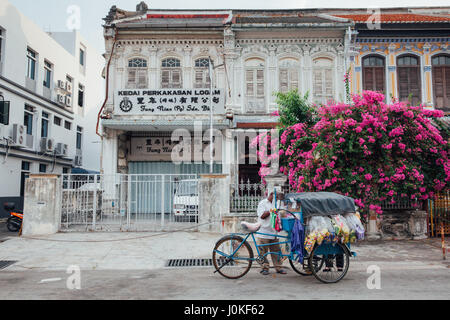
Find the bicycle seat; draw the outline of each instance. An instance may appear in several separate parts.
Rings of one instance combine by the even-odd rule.
[[[251,232],[258,232],[261,227],[261,223],[254,223],[242,222],[241,225],[244,230],[244,231]]]

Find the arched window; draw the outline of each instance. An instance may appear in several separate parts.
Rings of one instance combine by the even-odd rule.
[[[280,92],[284,93],[289,91],[294,90],[299,88],[299,67],[298,60],[290,58],[286,58],[280,61],[279,72],[279,88]]]
[[[182,88],[182,73],[180,60],[175,58],[167,58],[162,61],[161,78],[161,88]]]
[[[313,101],[318,104],[325,104],[329,101],[334,99],[334,70],[333,66],[334,64],[332,59],[324,57],[321,57],[313,60]]]
[[[434,103],[435,108],[440,109],[446,111],[450,111],[450,56],[442,54],[432,57],[432,75],[433,81]]]
[[[385,93],[385,59],[380,56],[367,56],[362,59],[363,81],[363,89],[365,90],[376,91]]]
[[[194,80],[194,88],[210,88],[210,84],[209,65],[209,59],[207,58],[202,58],[195,60],[195,66],[194,71],[195,75]]]
[[[397,58],[397,67],[398,85],[399,101],[410,101],[411,104],[415,106],[419,105],[421,102],[421,91],[420,62],[418,57],[411,55],[405,55]]]
[[[148,84],[147,77],[148,73],[147,66],[147,60],[140,58],[133,58],[128,61],[128,75],[127,88],[147,88]]]
[[[248,59],[245,63],[245,80],[246,90],[245,88],[246,106],[247,112],[265,112],[265,86],[264,82],[265,76],[265,67],[264,60],[257,58]]]

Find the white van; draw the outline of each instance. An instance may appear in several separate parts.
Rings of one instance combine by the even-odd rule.
[[[175,222],[198,222],[199,195],[198,192],[198,180],[181,180],[176,188],[173,200],[173,211],[175,218]]]

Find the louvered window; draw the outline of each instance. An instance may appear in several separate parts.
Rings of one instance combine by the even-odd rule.
[[[265,97],[264,72],[264,68],[247,68],[245,72],[246,94],[246,103],[248,112],[265,112]]]
[[[182,86],[181,65],[180,60],[173,58],[169,58],[162,61],[161,78],[161,88],[181,88]]]
[[[432,58],[432,72],[433,80],[434,102],[435,108],[440,109],[446,111],[450,111],[450,56],[444,55],[440,55]]]
[[[318,104],[325,104],[331,100],[334,100],[334,75],[333,61],[328,58],[319,58],[314,60],[313,75],[313,101]]]
[[[368,56],[363,59],[363,90],[377,91],[385,93],[385,59],[381,57],[377,56]]]
[[[280,92],[285,93],[289,91],[298,89],[299,87],[299,73],[297,69],[295,68],[280,68],[279,76],[280,88]]]
[[[195,74],[194,83],[194,88],[210,88],[210,84],[209,65],[209,59],[205,58],[200,58],[195,61],[195,66],[194,70]]]
[[[128,75],[127,88],[148,88],[148,79],[147,60],[139,58],[129,60],[128,68]]]
[[[420,62],[417,56],[408,55],[406,56],[402,56],[397,59],[397,69],[398,83],[399,101],[409,101],[412,105],[417,106],[421,103],[421,91]]]

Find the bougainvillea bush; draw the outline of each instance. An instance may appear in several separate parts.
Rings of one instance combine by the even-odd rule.
[[[411,106],[401,102],[388,105],[384,103],[384,95],[376,92],[366,91],[361,95],[353,95],[351,104],[333,103],[319,107],[317,120],[279,128],[279,141],[274,141],[269,135],[257,137],[254,142],[262,151],[268,144],[279,144],[279,152],[262,161],[263,165],[260,172],[262,176],[268,174],[268,162],[278,160],[280,165],[279,170],[287,176],[291,186],[299,192],[312,191],[329,191],[351,196],[362,211],[366,213],[371,209],[381,215],[381,205],[385,200],[389,203],[408,200],[425,200],[433,197],[439,191],[447,187],[450,179],[449,150],[448,144],[430,120],[444,116],[441,111],[425,109],[421,106]],[[281,107],[280,116],[284,112]],[[264,151],[259,154],[263,157]]]

